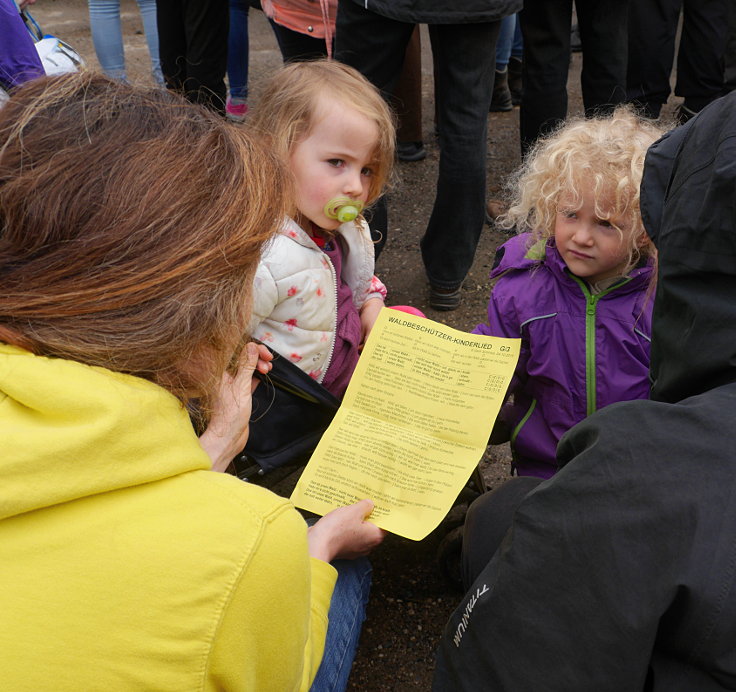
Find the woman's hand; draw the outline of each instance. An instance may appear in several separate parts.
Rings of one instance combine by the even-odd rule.
[[[374,504],[371,500],[365,499],[355,504],[336,509],[324,516],[308,529],[309,554],[313,557],[328,562],[337,559],[349,559],[366,555],[383,541],[385,531],[365,520],[373,510]]]
[[[364,303],[360,310],[361,332],[361,338],[360,349],[362,349],[366,341],[381,310],[384,306],[384,301],[379,298],[371,298]]]
[[[266,347],[251,342],[243,349],[236,373],[232,375],[226,371],[223,375],[217,395],[212,403],[212,413],[208,427],[199,438],[200,444],[212,460],[212,470],[224,472],[235,457],[247,443],[252,405],[252,394],[260,380],[252,377],[255,370],[264,374],[270,372],[272,355]]]

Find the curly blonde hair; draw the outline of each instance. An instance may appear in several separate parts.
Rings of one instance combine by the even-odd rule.
[[[583,204],[582,190],[591,190],[595,200],[595,212],[601,219],[610,219],[628,246],[627,272],[644,257],[655,257],[655,249],[645,232],[640,213],[639,190],[647,148],[664,133],[664,129],[638,115],[628,106],[616,108],[612,115],[568,120],[559,129],[538,141],[509,183],[510,205],[508,211],[497,220],[499,227],[532,233],[532,244],[553,237],[560,199],[564,194],[567,207],[578,210]],[[622,228],[632,229],[627,239]]]
[[[374,153],[375,161],[367,203],[371,204],[379,198],[390,179],[393,167],[395,144],[395,118],[378,90],[353,68],[333,60],[317,60],[288,64],[274,73],[268,81],[250,124],[267,139],[283,161],[288,162],[290,153],[294,146],[308,136],[314,123],[314,116],[321,97],[328,96],[357,111],[377,125],[379,136]]]

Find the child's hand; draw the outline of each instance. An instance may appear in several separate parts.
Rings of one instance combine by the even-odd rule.
[[[324,516],[308,529],[309,556],[328,562],[337,559],[350,559],[366,555],[382,542],[386,532],[364,519],[372,512],[374,505],[372,501],[366,499],[352,505],[336,509]]]
[[[208,427],[199,438],[200,444],[212,460],[212,469],[221,472],[226,470],[234,457],[241,451],[247,442],[252,403],[251,396],[259,381],[252,376],[255,370],[264,374],[270,371],[272,355],[265,346],[248,343],[242,352],[237,370],[234,375],[227,372],[223,375],[217,395],[213,402],[213,411]]]
[[[381,309],[384,307],[384,301],[379,298],[371,298],[364,303],[360,310],[360,317],[362,330],[361,337],[361,342],[359,348],[361,351],[369,335]]]

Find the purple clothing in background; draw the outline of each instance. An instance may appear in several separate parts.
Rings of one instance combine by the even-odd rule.
[[[13,0],[0,0],[0,85],[6,90],[38,77],[44,76],[45,72],[32,39],[23,21]]]
[[[337,323],[335,341],[330,362],[322,382],[323,386],[335,396],[342,399],[357,364],[359,356],[358,348],[361,340],[362,330],[359,313],[353,301],[352,290],[348,284],[341,277],[342,263],[342,253],[344,248],[338,236],[327,243],[323,249],[333,266],[337,280]]]
[[[552,241],[529,250],[530,234],[524,234],[511,239],[499,248],[490,278],[496,279],[488,309],[488,324],[477,325],[473,333],[522,339],[521,355],[509,389],[514,401],[505,404],[499,417],[511,430],[511,444],[516,469],[519,474],[548,478],[557,471],[556,446],[564,433],[593,412],[615,402],[648,398],[652,298],[647,292],[653,269],[651,263],[635,269],[622,282],[593,295],[585,282],[570,273]]]

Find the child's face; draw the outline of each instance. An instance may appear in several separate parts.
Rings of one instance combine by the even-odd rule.
[[[369,195],[375,151],[379,137],[378,127],[375,123],[348,105],[324,95],[319,100],[309,134],[293,146],[290,153],[291,169],[295,177],[297,206],[303,226],[305,218],[319,228],[333,231],[340,225],[339,221],[327,217],[324,212],[325,204],[337,196],[344,195],[365,203]]]
[[[629,259],[628,245],[632,231],[622,220],[611,217],[600,218],[596,213],[594,199],[590,189],[586,189],[582,196],[582,207],[577,209],[573,206],[571,196],[563,193],[558,201],[558,210],[555,223],[554,234],[557,249],[572,273],[592,284],[605,279],[621,275],[627,266]],[[600,204],[604,210],[608,205]]]

